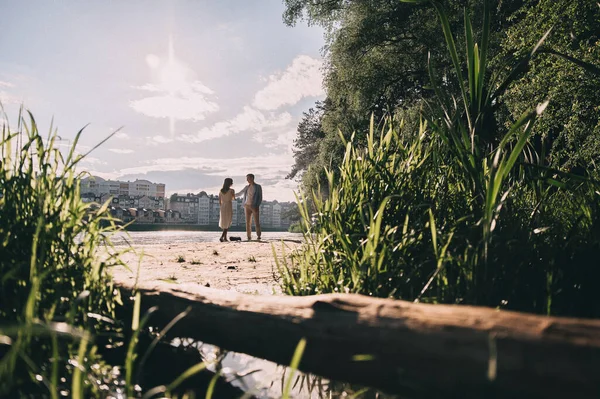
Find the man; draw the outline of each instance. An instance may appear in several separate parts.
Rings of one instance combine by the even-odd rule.
[[[254,218],[255,227],[258,240],[262,239],[261,238],[260,217],[259,213],[262,200],[262,187],[254,182],[255,176],[249,173],[246,177],[248,184],[246,187],[234,195],[237,197],[243,195],[243,204],[245,212],[246,222],[247,239],[251,241],[251,218]]]

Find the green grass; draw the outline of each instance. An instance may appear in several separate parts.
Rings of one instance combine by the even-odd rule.
[[[176,262],[181,263],[185,262],[186,260],[184,256],[180,255],[178,255],[176,259]]]
[[[52,128],[46,137],[42,136],[32,115],[28,113],[20,117],[15,130],[3,125],[1,140],[2,162],[0,168],[0,275],[2,275],[0,293],[0,317],[3,321],[0,334],[9,345],[0,347],[0,395],[46,395],[54,398],[59,396],[59,391],[67,391],[73,398],[100,394],[100,388],[90,381],[101,380],[111,371],[104,364],[98,351],[96,336],[105,336],[100,342],[112,341],[121,331],[115,319],[115,310],[120,301],[108,272],[110,267],[121,264],[119,253],[111,244],[110,235],[119,229],[108,211],[108,204],[86,204],[80,200],[78,181],[83,175],[76,172],[76,165],[84,157],[76,153],[75,146],[80,136],[79,132],[69,153],[63,155],[56,146],[57,134]],[[68,366],[75,362],[86,371]]]
[[[172,274],[165,278],[159,280],[162,281],[170,283],[177,283],[178,279],[174,274]]]
[[[157,335],[140,360],[137,353],[139,338],[148,336],[147,326],[154,309],[140,315],[141,301],[139,293],[134,301],[133,316],[123,319],[115,313],[123,303],[108,271],[114,266],[126,266],[120,259],[121,253],[111,244],[111,236],[122,228],[109,213],[108,204],[82,203],[78,182],[85,174],[75,172],[77,165],[85,155],[78,155],[75,148],[81,132],[77,136],[68,155],[58,150],[56,130],[51,129],[46,137],[42,136],[32,115],[27,113],[19,118],[15,130],[3,125],[0,146],[2,158],[0,166],[0,335],[0,397],[106,397],[121,389],[129,397],[141,397],[143,392],[161,391],[170,397],[182,395],[181,383],[203,369],[202,363],[190,368],[167,386],[139,388],[138,378],[146,359],[163,335]],[[116,364],[109,364],[102,358],[106,350],[118,352],[123,359]],[[186,315],[187,311],[175,317],[161,332],[166,333],[180,318]],[[174,275],[169,277],[174,283],[177,279]]]
[[[292,389],[292,383],[294,379],[294,376],[300,364],[307,342],[305,338],[302,338],[299,342],[294,352],[292,359],[290,363],[290,374],[287,378],[282,394],[282,399],[288,399]]]

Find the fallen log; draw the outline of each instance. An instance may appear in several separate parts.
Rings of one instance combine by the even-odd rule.
[[[162,328],[178,314],[190,307],[190,312],[169,331],[169,336],[187,337],[287,365],[300,339],[306,338],[307,344],[300,366],[301,370],[332,379],[360,384],[411,397],[435,397],[445,395],[461,397],[600,398],[600,320],[547,317],[461,305],[428,305],[348,294],[335,294],[301,297],[247,295],[231,291],[222,291],[191,284],[179,285],[160,282],[136,288],[141,293],[143,309],[158,306],[151,323]],[[124,299],[134,292],[133,284],[119,283]]]

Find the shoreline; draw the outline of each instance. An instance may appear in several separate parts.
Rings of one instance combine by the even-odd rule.
[[[178,231],[176,230],[185,231],[212,231],[219,232],[223,230],[217,225],[180,224],[162,223],[132,223],[123,229],[127,231]],[[288,228],[278,228],[262,227],[261,225],[261,230],[265,232],[288,232]],[[232,226],[228,231],[237,233],[246,232],[245,226]],[[255,233],[253,227],[253,235]]]
[[[279,273],[273,253],[273,246],[278,257],[282,257],[283,247],[287,256],[301,245],[301,241],[289,240],[262,239],[264,240],[223,242],[161,243],[133,245],[132,250],[122,255],[121,259],[126,263],[130,270],[123,267],[115,267],[112,271],[114,281],[132,282],[136,280],[140,282],[166,281],[173,284],[191,283],[224,290],[233,290],[241,293],[267,295],[280,295]]]

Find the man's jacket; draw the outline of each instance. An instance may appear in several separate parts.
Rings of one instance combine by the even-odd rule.
[[[252,208],[259,208],[262,202],[263,197],[262,194],[262,187],[258,184],[254,183],[254,193],[250,203]],[[242,204],[245,206],[247,203],[248,197],[248,191],[250,187],[250,185],[248,185],[237,194],[241,195],[243,192],[243,200]]]

